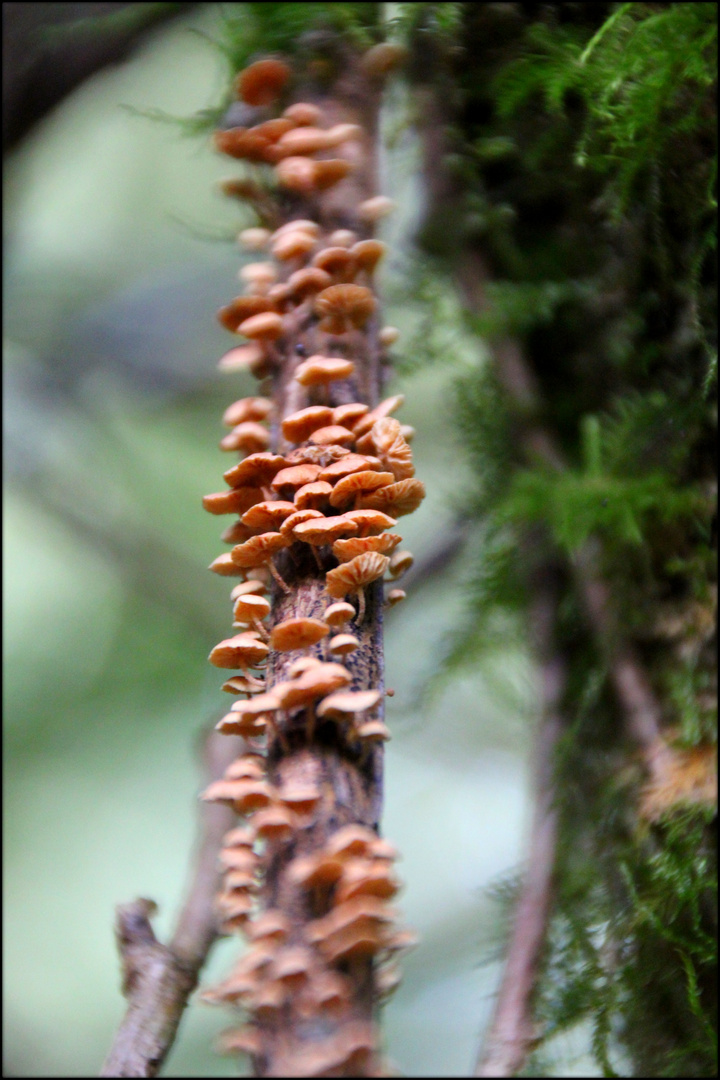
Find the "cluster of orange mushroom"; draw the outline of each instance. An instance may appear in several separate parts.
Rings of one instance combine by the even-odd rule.
[[[325,231],[314,221],[295,219],[274,230],[254,226],[240,234],[246,249],[268,252],[274,260],[248,264],[240,271],[247,291],[218,312],[220,323],[246,340],[219,362],[224,371],[248,369],[260,379],[289,370],[300,408],[281,418],[270,397],[248,396],[230,405],[222,418],[229,430],[220,449],[244,455],[223,474],[228,489],[205,496],[202,504],[212,514],[237,516],[221,537],[233,548],[212,561],[212,572],[241,579],[231,591],[234,635],[212,648],[210,663],[233,672],[222,687],[239,698],[216,726],[222,733],[244,736],[248,749],[202,797],[227,804],[250,822],[227,833],[221,856],[225,882],[217,904],[223,931],[244,931],[252,945],[223,984],[205,993],[206,1000],[234,1003],[248,1011],[250,1022],[225,1038],[226,1049],[260,1054],[261,1035],[284,1010],[301,1021],[322,1014],[340,1016],[350,1008],[349,966],[356,958],[372,959],[375,996],[382,999],[398,981],[392,957],[411,943],[409,932],[397,930],[397,912],[388,904],[400,886],[391,869],[396,851],[369,827],[351,823],[335,830],[322,849],[288,858],[282,852],[308,851],[296,842],[322,815],[323,793],[314,779],[293,780],[268,774],[267,749],[271,744],[289,752],[288,734],[303,717],[305,746],[311,744],[318,725],[335,725],[339,739],[358,762],[391,735],[382,718],[382,690],[353,688],[352,656],[361,652],[367,588],[387,579],[386,607],[405,598],[396,581],[412,564],[411,552],[396,550],[402,538],[389,530],[424,499],[424,485],[415,477],[410,444],[412,432],[392,415],[404,399],[398,394],[373,407],[352,399],[356,337],[377,314],[372,275],[385,250],[380,242],[349,229]],[[346,159],[314,156],[358,139],[362,131],[352,123],[323,128],[320,108],[298,102],[253,127],[218,132],[215,146],[230,156],[273,166],[279,187],[307,198],[339,182],[352,168]],[[310,1047],[287,1044],[288,1071],[277,1075],[314,1076],[338,1069],[370,1069],[377,1042],[372,1026],[350,1013],[334,1035]],[[253,64],[237,77],[238,95],[250,106],[267,106],[277,100],[291,75],[287,64],[270,58]],[[283,886],[315,917],[294,926],[280,908],[260,911],[258,892],[270,861],[281,858]],[[286,612],[292,593],[283,575],[307,565],[324,585],[322,608],[310,616]],[[316,340],[335,344],[311,357],[287,348],[291,326],[311,327]],[[368,227],[389,209],[388,201],[378,196],[359,205],[357,219]],[[398,332],[389,327],[374,330],[381,350],[394,343]],[[286,613],[279,619],[267,595],[274,580]]]

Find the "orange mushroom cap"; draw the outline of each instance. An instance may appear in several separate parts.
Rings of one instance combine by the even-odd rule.
[[[400,535],[384,532],[374,536],[362,537],[351,537],[346,540],[337,540],[333,545],[333,553],[339,562],[345,562],[367,551],[376,551],[382,554],[388,554],[403,540]]]
[[[315,355],[297,366],[294,375],[295,379],[303,386],[326,385],[330,382],[349,378],[355,371],[355,364],[350,360],[342,358],[334,358]]]
[[[240,567],[245,568],[255,567],[269,561],[276,552],[283,548],[288,546],[288,539],[279,532],[268,532],[252,537],[244,543],[234,547],[231,553],[232,558]]]
[[[240,324],[238,331],[245,336],[254,339],[275,340],[283,333],[283,320],[281,315],[273,311],[267,311],[247,318]]]
[[[286,464],[284,457],[268,452],[260,452],[249,456],[225,472],[223,476],[228,485],[233,488],[247,487],[254,484],[255,490],[269,483],[273,478]],[[264,501],[261,492],[261,497],[253,501],[255,502]],[[255,503],[250,503],[244,509],[248,509]]]
[[[330,504],[336,508],[341,509],[352,505],[357,497],[374,491],[392,483],[394,478],[392,473],[372,470],[360,470],[349,474],[339,480],[335,485],[330,496]]]
[[[225,411],[222,418],[222,423],[226,426],[231,428],[243,422],[265,420],[273,409],[273,403],[270,399],[263,397],[246,397],[240,399],[229,406]]]
[[[425,496],[425,487],[421,480],[414,478],[400,480],[359,498],[359,508],[374,509],[384,512],[390,511],[397,516],[402,516],[414,512],[418,507]]]
[[[329,629],[326,623],[318,619],[307,617],[296,617],[284,621],[276,625],[271,632],[270,643],[272,648],[279,651],[292,651],[306,648],[316,643],[328,634]]]
[[[239,97],[249,105],[262,106],[270,104],[276,100],[282,91],[290,77],[291,71],[288,65],[277,59],[269,58],[257,61],[246,68],[238,75],[235,81],[235,89]]]
[[[389,564],[389,559],[377,552],[366,552],[345,563],[329,571],[326,576],[326,590],[332,597],[339,599],[362,588],[383,575]]]
[[[333,410],[326,406],[311,406],[291,414],[283,419],[281,426],[283,437],[290,442],[299,443],[305,441],[316,429],[332,424]]]
[[[321,546],[332,543],[342,536],[346,536],[357,531],[357,523],[351,521],[345,516],[323,517],[316,519],[310,519],[295,526],[293,533],[295,539],[308,543],[314,546]]]
[[[294,504],[286,501],[277,500],[275,501],[262,501],[255,504],[242,516],[243,523],[252,529],[256,529],[265,532],[279,529],[281,523],[297,510]]]
[[[372,293],[366,287],[352,284],[331,285],[316,296],[314,308],[316,313],[321,316],[320,329],[333,334],[343,333],[350,327],[363,328],[375,309],[376,302]]]

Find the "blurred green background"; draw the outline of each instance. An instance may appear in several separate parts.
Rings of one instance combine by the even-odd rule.
[[[143,894],[161,905],[155,931],[166,939],[181,901],[194,834],[200,733],[224,711],[218,675],[205,661],[209,650],[229,629],[228,585],[205,569],[221,549],[218,520],[202,512],[200,496],[221,487],[220,416],[227,403],[254,390],[251,377],[219,375],[215,362],[231,343],[213,313],[236,293],[241,254],[231,237],[251,220],[217,196],[216,180],[232,172],[203,139],[184,139],[177,129],[133,116],[123,105],[187,116],[218,101],[225,76],[223,62],[196,30],[212,32],[217,7],[205,4],[200,12],[153,34],[128,62],[90,78],[39,125],[5,164],[5,715],[4,1074],[8,1076],[96,1076],[124,1010],[112,928],[114,904]],[[401,910],[422,941],[405,962],[405,980],[383,1014],[387,1054],[409,1076],[467,1076],[499,977],[500,910],[485,889],[519,869],[528,822],[528,763],[535,694],[533,669],[522,647],[493,656],[481,670],[440,686],[430,698],[420,693],[461,613],[467,559],[463,555],[414,583],[407,601],[387,617],[386,658],[389,727],[384,834],[403,851]],[[390,388],[408,396],[400,419],[415,426],[414,458],[429,495],[419,512],[400,523],[405,542],[422,565],[451,530],[467,474],[455,439],[449,383],[464,364],[483,362],[477,344],[464,339],[447,303],[451,362],[397,377]],[[383,187],[402,207],[385,235],[393,243],[382,289],[395,296],[414,257],[408,238],[423,195],[410,130],[397,132],[398,100],[388,106],[386,128],[396,134],[383,162]],[[215,1056],[210,1043],[232,1017],[192,1000],[164,1076],[236,1076],[236,1062]],[[235,938],[216,945],[203,981],[220,977],[240,948]],[[386,307],[385,318],[410,336],[419,311],[407,304]]]

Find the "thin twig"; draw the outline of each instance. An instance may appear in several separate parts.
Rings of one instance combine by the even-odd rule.
[[[123,971],[122,992],[128,1000],[128,1007],[100,1073],[102,1077],[155,1077],[174,1041],[181,1018],[189,997],[197,984],[201,968],[218,933],[214,902],[220,879],[216,863],[223,836],[234,825],[235,815],[230,808],[220,804],[202,803],[199,812],[200,834],[186,900],[179,914],[175,930],[167,947],[157,941],[149,919],[157,909],[153,901],[143,898],[118,906],[116,914],[116,933]],[[238,739],[219,736],[214,730],[205,743],[206,774],[210,780],[218,779],[237,753]]]

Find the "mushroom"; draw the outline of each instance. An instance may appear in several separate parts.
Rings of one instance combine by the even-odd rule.
[[[314,249],[316,241],[310,234],[302,230],[297,230],[282,234],[272,243],[272,254],[280,261],[288,261],[306,256]]]
[[[414,562],[414,557],[410,551],[404,550],[393,553],[390,558],[389,573],[392,578],[397,579],[410,569]]]
[[[280,800],[296,817],[300,822],[305,823],[314,810],[321,798],[321,793],[318,787],[312,784],[292,783],[283,788],[279,796]]]
[[[298,303],[311,296],[315,295],[332,284],[332,279],[327,272],[317,267],[309,266],[295,271],[287,280],[287,287],[291,295]]]
[[[266,420],[273,408],[273,403],[270,399],[263,397],[246,397],[240,399],[229,406],[225,411],[222,418],[222,423],[226,426],[232,428],[241,423],[248,421],[259,421]]]
[[[258,836],[264,839],[278,842],[289,839],[293,834],[293,816],[287,808],[279,803],[275,803],[259,811],[254,815],[253,824]]]
[[[231,555],[229,553],[218,556],[209,566],[208,569],[221,576],[241,576],[243,572],[232,559]]]
[[[349,447],[354,444],[355,438],[352,432],[342,426],[332,424],[315,430],[309,437],[310,441],[318,446],[339,445]]]
[[[350,254],[353,256],[358,269],[365,272],[369,280],[371,280],[377,265],[387,252],[387,246],[379,240],[373,239],[365,239],[357,242],[350,250]]]
[[[356,259],[345,246],[325,247],[315,255],[312,261],[313,266],[323,270],[330,276],[334,284],[352,282],[354,278],[356,269]]]
[[[391,512],[398,517],[414,512],[418,507],[425,496],[425,487],[421,480],[414,478],[408,478],[388,485],[367,495],[362,496],[359,500],[359,507],[379,510],[383,512]]]
[[[394,875],[388,860],[376,860],[364,858],[355,858],[346,863],[342,877],[336,889],[335,900],[339,904],[362,895],[376,896],[382,899],[389,899],[399,891],[400,883]]]
[[[286,916],[279,909],[268,909],[249,923],[246,929],[246,935],[253,943],[266,942],[282,943],[286,940],[290,932],[290,925]]]
[[[358,140],[362,137],[363,131],[359,125],[350,123],[339,123],[330,128],[325,131],[326,142],[328,147],[335,147],[340,145],[345,142]]]
[[[333,411],[333,422],[345,426],[349,428],[353,428],[358,419],[368,411],[368,407],[365,403],[353,402],[337,406]]]
[[[325,386],[330,382],[349,378],[355,373],[355,366],[353,361],[342,358],[333,358],[316,355],[301,363],[295,370],[294,377],[299,384],[309,387],[318,385]]]
[[[315,509],[324,508],[328,502],[328,497],[332,491],[332,485],[323,481],[315,481],[308,484],[304,485],[296,491],[294,499],[294,505],[296,510],[300,510],[310,508]]]
[[[257,61],[246,68],[237,76],[234,86],[238,96],[249,105],[260,106],[272,104],[279,96],[291,75],[291,70],[287,65],[278,59],[269,58]]]
[[[232,372],[248,370],[257,378],[261,379],[266,377],[270,372],[269,362],[261,346],[253,342],[232,349],[225,353],[218,363],[218,369],[225,372]]]
[[[238,242],[248,249],[254,251],[261,251],[266,249],[271,235],[270,230],[259,227],[252,227],[243,230],[238,234]]]
[[[315,105],[310,103],[299,102],[291,105],[283,111],[283,115],[291,120],[298,126],[308,126],[313,125],[317,126],[322,116],[321,110]]]
[[[211,650],[209,657],[210,662],[215,666],[223,668],[245,669],[255,666],[267,657],[269,650],[267,645],[248,633],[241,633],[228,639],[223,640]]]
[[[333,285],[319,293],[315,300],[314,310],[321,318],[319,329],[335,335],[344,333],[353,327],[362,329],[375,310],[376,302],[372,293],[366,287],[352,284]]]
[[[317,714],[322,717],[343,722],[353,719],[361,714],[376,706],[382,698],[380,690],[352,691],[343,690],[330,695],[317,706]],[[348,637],[351,635],[342,635]]]
[[[376,534],[391,528],[397,523],[395,519],[379,510],[365,509],[346,511],[343,516],[347,519],[356,522],[359,528],[359,535],[362,537]]]
[[[363,417],[355,426],[356,433],[359,437],[369,433],[375,422],[391,414],[403,405],[406,397],[402,394],[397,394],[385,399]],[[364,449],[359,452],[365,452]]]
[[[391,737],[390,731],[384,723],[378,720],[369,720],[360,725],[357,730],[357,734],[363,742],[388,741]]]
[[[289,415],[282,420],[281,427],[283,437],[289,442],[300,443],[306,440],[317,429],[331,424],[333,419],[333,410],[326,406],[310,406]]]
[[[234,694],[241,694],[253,695],[264,691],[265,687],[264,681],[255,679],[247,673],[242,676],[234,676],[224,682],[221,687],[223,691]]]
[[[223,478],[230,487],[235,488],[250,485],[257,487],[263,487],[269,485],[273,478],[286,464],[284,457],[268,452],[259,452],[249,456],[230,469],[224,472]],[[261,497],[248,504],[245,508],[245,511],[256,502],[263,501]]]
[[[235,486],[231,490],[203,496],[202,503],[204,509],[213,514],[220,515],[233,513],[244,514],[252,506],[261,501],[263,493],[259,488],[246,486]]]
[[[264,777],[266,772],[266,765],[264,755],[250,752],[242,755],[231,763],[225,771],[224,779],[234,779],[248,777],[260,779]],[[224,844],[230,843],[230,832],[224,838]],[[237,839],[233,831],[232,837],[233,841]]]
[[[352,593],[358,593],[359,598],[358,619],[358,625],[364,621],[365,607],[364,586],[383,576],[390,560],[380,553],[371,551],[363,553],[331,570],[326,574],[326,590],[334,599],[342,599]]]
[[[266,564],[273,576],[285,593],[289,592],[289,588],[271,561],[274,553],[288,546],[289,540],[279,532],[267,532],[253,537],[243,543],[234,547],[231,553],[232,558],[241,568],[248,568]]]
[[[341,158],[333,158],[316,161],[314,182],[316,190],[323,191],[333,186],[346,177],[354,168],[351,162]]]
[[[273,303],[264,297],[256,296],[241,296],[236,298],[227,305],[219,309],[217,313],[217,319],[228,330],[237,333],[241,324],[252,317],[261,314],[266,314],[274,310]]]
[[[402,435],[400,423],[394,418],[389,415],[376,421],[370,430],[369,434],[375,450],[384,466],[392,471],[395,481],[413,477],[415,472],[412,460],[412,452],[409,445]]]
[[[261,452],[268,448],[270,439],[268,430],[262,424],[251,421],[246,421],[235,426],[232,431],[221,439],[219,446],[222,451],[241,451],[247,453]]]
[[[328,634],[329,630],[326,623],[318,619],[307,617],[290,618],[278,624],[271,630],[270,641],[271,647],[278,651],[293,651],[306,648],[316,643]]]
[[[298,511],[286,519],[280,527],[280,533],[290,539],[295,540],[294,530],[297,525],[305,521],[312,519],[322,518],[323,514],[320,511],[312,509],[306,509]]]
[[[266,311],[244,320],[238,328],[238,332],[249,338],[264,340],[275,340],[283,333],[283,323],[282,316],[273,311]]]
[[[389,554],[401,542],[402,537],[396,534],[384,532],[374,536],[362,537],[351,537],[346,540],[337,540],[333,545],[333,553],[340,563],[346,562],[367,551],[376,551],[382,554]]]
[[[276,167],[276,176],[280,186],[299,194],[307,196],[311,194],[315,188],[317,167],[318,163],[309,157],[301,156],[289,156],[279,161]]]
[[[385,347],[389,347],[396,343],[400,335],[399,329],[389,325],[381,328],[378,334],[378,339],[380,344]]]
[[[220,1035],[216,1043],[219,1054],[228,1054],[243,1053],[253,1056],[259,1055],[261,1048],[261,1039],[259,1031],[255,1026],[248,1024],[240,1028],[229,1029]]]
[[[379,459],[354,453],[349,453],[337,461],[333,462],[321,471],[318,478],[332,483],[352,473],[370,469],[376,465],[380,465]],[[334,422],[339,422],[334,415]]]
[[[234,604],[233,617],[236,622],[243,624],[252,624],[260,633],[262,638],[267,639],[267,631],[260,621],[268,616],[271,610],[271,605],[264,597],[252,594],[240,595]]]
[[[335,656],[342,657],[356,650],[360,645],[360,641],[353,635],[346,633],[342,633],[331,637],[329,644],[329,649],[331,654]]]
[[[360,470],[351,473],[338,480],[333,489],[329,500],[332,507],[342,510],[352,506],[359,508],[358,503],[361,497],[393,483],[394,478],[392,472],[383,472],[372,470]]]
[[[350,248],[357,240],[357,234],[351,230],[347,229],[337,229],[328,238],[328,244],[332,247],[339,247]]]
[[[315,546],[321,546],[332,543],[340,537],[347,536],[357,531],[358,525],[344,516],[335,516],[310,519],[295,526],[293,533],[296,539]]]
[[[200,796],[203,801],[229,803],[238,814],[251,814],[256,810],[268,805],[271,800],[270,788],[263,780],[216,780]],[[244,849],[222,849],[219,856],[222,864],[229,869],[239,869],[245,872],[257,866],[257,856]]]
[[[279,529],[280,525],[292,514],[294,514],[297,508],[293,503],[281,500],[263,501],[256,503],[242,515],[242,520],[245,525],[252,529],[264,531],[273,531]]]
[[[260,595],[266,591],[262,581],[245,581],[238,584],[231,590],[230,599],[234,601],[241,595],[253,594]]]
[[[340,601],[328,606],[323,613],[323,619],[328,625],[334,628],[344,625],[355,616],[355,610],[352,605],[344,601]]]
[[[306,671],[317,666],[322,662],[315,657],[311,656],[304,656],[294,661],[287,670],[286,674],[289,679],[297,678]]]
[[[284,156],[296,155],[301,156],[308,156],[327,149],[337,144],[328,140],[328,131],[309,125],[303,125],[292,129],[284,133],[278,141],[278,148]]]
[[[245,282],[256,291],[259,297],[263,297],[272,284],[277,281],[277,269],[273,263],[267,262],[248,263],[241,268],[238,274],[239,279]]]
[[[373,224],[389,214],[397,207],[394,201],[385,196],[380,195],[368,199],[359,204],[357,208],[358,217],[363,221],[369,224]]]

